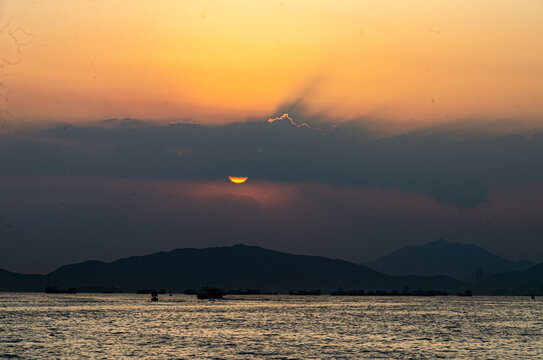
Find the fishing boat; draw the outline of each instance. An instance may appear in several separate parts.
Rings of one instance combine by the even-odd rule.
[[[311,295],[321,295],[321,291],[319,290],[308,290],[310,291],[305,290],[302,290],[298,291],[290,291],[289,294],[290,295],[304,296]]]
[[[52,294],[73,294],[77,293],[77,288],[60,289],[55,286],[47,286],[44,291],[45,293]]]
[[[223,296],[223,292],[220,288],[216,288],[205,287],[201,289],[196,294],[198,299],[221,299]]]

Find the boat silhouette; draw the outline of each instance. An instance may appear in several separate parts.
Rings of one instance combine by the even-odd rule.
[[[60,289],[55,286],[47,286],[44,291],[45,293],[54,294],[73,294],[77,293],[77,288]]]
[[[196,294],[198,299],[220,299],[223,297],[223,293],[222,289],[216,288],[205,287],[201,289]]]
[[[312,290],[306,291],[308,290],[292,291],[292,289],[289,293],[289,295],[303,296],[312,295],[321,295],[321,291],[319,290]]]
[[[160,289],[157,291],[156,289],[152,289],[145,288],[141,289],[137,289],[136,293],[139,294],[151,294],[155,293],[160,294],[166,294],[166,290],[164,289]]]
[[[337,290],[339,291],[335,291],[330,294],[332,296],[362,296],[366,294],[364,290],[346,290],[348,291],[341,290]]]
[[[466,289],[464,293],[457,293],[457,296],[467,297],[471,297],[472,295],[472,291],[468,289],[467,291]]]

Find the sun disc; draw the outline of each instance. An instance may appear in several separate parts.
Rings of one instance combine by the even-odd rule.
[[[244,183],[248,178],[249,177],[238,177],[230,176],[228,177],[231,182],[238,184]]]

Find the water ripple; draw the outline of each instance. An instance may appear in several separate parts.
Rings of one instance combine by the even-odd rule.
[[[535,359],[543,357],[543,301],[520,298],[475,297],[470,299],[451,297],[427,298],[387,298],[363,297],[355,298],[273,296],[269,297],[234,297],[230,300],[212,302],[195,300],[192,296],[179,295],[165,298],[157,304],[149,302],[147,296],[123,294],[80,295],[12,294],[0,294],[0,358],[25,358],[102,359],[114,357],[132,357],[158,359],[318,359],[326,358],[367,359],[497,358]]]

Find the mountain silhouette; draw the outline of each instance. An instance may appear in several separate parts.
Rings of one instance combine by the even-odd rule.
[[[395,275],[417,275],[421,276],[444,275],[472,282],[476,282],[476,269],[481,267],[483,278],[502,272],[523,270],[535,265],[527,261],[514,262],[492,254],[480,247],[472,244],[464,244],[449,242],[441,239],[419,246],[405,246],[387,255],[372,263],[366,263],[365,265],[382,272]]]
[[[125,291],[133,291],[140,288],[159,288],[172,289],[178,292],[187,289],[196,289],[204,286],[219,287],[224,289],[257,288],[282,292],[286,293],[290,290],[319,289],[325,292],[341,289],[387,290],[408,288],[412,290],[419,289],[434,289],[450,291],[465,290],[467,283],[444,276],[423,277],[419,276],[392,276],[381,273],[368,267],[340,260],[316,256],[294,255],[266,249],[256,246],[236,245],[229,247],[218,247],[202,249],[185,248],[143,256],[128,257],[111,262],[89,261],[63,266],[46,275],[26,275],[11,273],[6,271],[0,272],[0,291],[41,291],[49,285],[65,288],[75,287],[80,288],[119,288]]]
[[[0,291],[30,291],[43,290],[44,285],[44,275],[22,274],[14,273],[0,268]]]
[[[542,263],[521,271],[510,271],[492,276],[484,280],[482,284],[488,288],[500,288],[513,290],[522,288],[535,290],[539,292],[543,292],[543,263]]]

